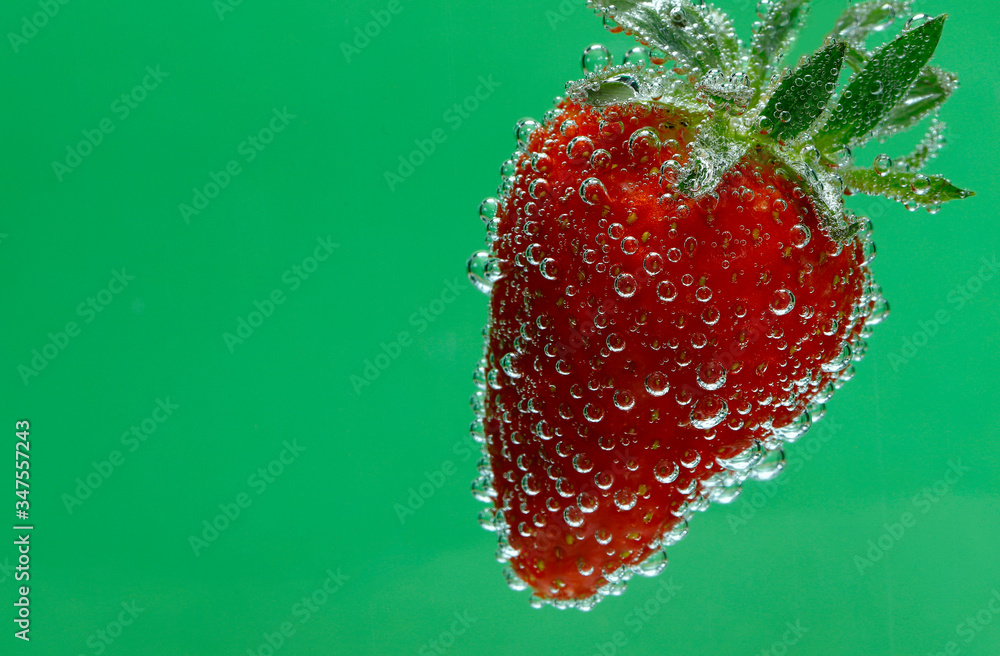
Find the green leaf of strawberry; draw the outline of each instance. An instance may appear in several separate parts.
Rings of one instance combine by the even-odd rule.
[[[864,143],[876,127],[886,119],[908,91],[933,53],[940,38],[946,17],[942,15],[904,33],[875,53],[862,71],[854,76],[841,96],[836,110],[819,135],[820,150],[827,151],[835,144],[856,145]]]
[[[837,21],[831,33],[833,38],[851,43],[859,48],[863,49],[866,41],[871,34],[885,30],[895,21],[896,17],[908,11],[911,3],[907,0],[869,0],[849,6]]]
[[[877,136],[884,137],[909,129],[928,116],[936,112],[958,86],[958,76],[933,66],[926,66],[909,90],[879,127]]]
[[[752,85],[760,91],[762,86],[780,67],[781,63],[795,39],[808,11],[810,0],[762,0],[757,6],[765,11],[761,14],[762,20],[754,24],[752,45],[748,54],[749,61],[748,74]]]
[[[881,172],[875,169],[863,169],[857,168],[844,171],[844,180],[848,188],[859,193],[880,196],[905,203],[935,206],[945,202],[967,198],[975,193],[957,187],[941,176],[926,176],[918,173],[904,172]]]
[[[712,69],[720,69],[728,73],[735,69],[739,44],[729,18],[722,12],[712,7],[696,7],[688,0],[657,0],[653,2],[645,2],[629,0],[610,2],[596,0],[594,4],[602,10],[608,19],[638,36],[643,43],[662,50],[678,65],[698,76]]]
[[[806,60],[782,81],[761,114],[773,127],[770,133],[772,138],[781,141],[793,139],[812,125],[824,111],[836,87],[846,50],[846,43],[834,42],[822,48]]]
[[[620,594],[630,576],[657,574],[666,564],[665,549],[684,536],[695,513],[735,498],[746,480],[773,478],[784,466],[784,448],[824,415],[824,404],[852,375],[873,326],[888,316],[888,307],[868,265],[874,255],[870,221],[844,212],[844,193],[876,194],[935,211],[944,202],[972,195],[942,178],[918,173],[943,144],[943,123],[934,119],[915,151],[895,164],[881,154],[871,170],[855,167],[849,148],[872,136],[906,129],[939,109],[954,87],[952,76],[926,65],[941,33],[944,17],[928,21],[872,54],[864,43],[906,5],[893,0],[857,5],[836,25],[834,39],[792,71],[771,76],[803,20],[806,1],[762,0],[752,45],[743,47],[720,10],[685,0],[598,2],[614,31],[628,28],[640,42],[663,50],[679,68],[629,65],[591,72],[566,86],[566,94],[540,123],[526,118],[516,125],[517,149],[503,165],[498,195],[481,203],[489,247],[468,260],[469,279],[490,298],[483,357],[475,375],[473,435],[484,451],[472,492],[487,505],[479,521],[498,536],[497,556],[511,588],[533,590],[532,604],[587,610],[605,596]],[[858,70],[832,113],[828,107],[844,60]]]

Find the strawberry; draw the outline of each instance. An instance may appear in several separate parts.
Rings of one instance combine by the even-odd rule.
[[[716,8],[681,0],[600,4],[611,32],[628,31],[641,42],[622,66],[609,67],[606,48],[594,45],[584,53],[585,79],[572,84],[541,123],[527,118],[516,125],[517,150],[503,166],[498,197],[482,201],[490,248],[469,259],[469,279],[490,297],[484,355],[475,377],[473,436],[484,446],[473,493],[487,504],[480,521],[499,535],[498,555],[511,588],[534,590],[533,603],[588,609],[607,594],[619,594],[632,574],[656,574],[667,564],[664,548],[685,536],[692,513],[735,499],[744,480],[777,476],[784,463],[783,444],[793,442],[824,414],[824,403],[855,373],[852,364],[863,356],[870,331],[889,311],[868,265],[874,256],[870,221],[844,210],[845,194],[881,195],[936,212],[943,202],[972,195],[940,177],[918,173],[942,143],[942,125],[935,117],[915,153],[894,163],[881,154],[871,168],[854,166],[852,148],[913,126],[936,111],[956,86],[955,76],[928,65],[946,17],[914,16],[895,40],[872,52],[863,45],[870,33],[886,29],[904,2],[880,0],[852,5],[821,48],[789,70],[776,70],[806,12],[804,0],[763,0],[750,46],[738,42],[727,17]],[[844,91],[833,97],[844,63],[856,70]]]

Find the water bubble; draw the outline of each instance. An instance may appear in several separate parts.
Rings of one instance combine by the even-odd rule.
[[[790,241],[793,246],[800,249],[805,247],[809,242],[811,238],[811,230],[805,225],[797,222],[790,230]]]
[[[597,529],[594,534],[595,540],[600,544],[604,545],[609,544],[612,538],[612,534],[608,531],[604,529]]]
[[[639,575],[649,577],[655,576],[661,573],[667,567],[667,555],[664,549],[657,549],[650,554],[643,562],[636,566],[635,570]]]
[[[527,150],[531,134],[540,127],[540,123],[531,118],[524,118],[516,123],[514,131],[519,150]]]
[[[576,454],[573,459],[573,466],[576,471],[580,473],[589,473],[593,468],[593,463],[588,456],[581,454]]]
[[[791,291],[784,289],[775,290],[770,306],[771,311],[776,315],[781,316],[787,314],[794,308],[795,302],[795,298]]]
[[[625,340],[621,336],[616,333],[610,333],[607,339],[606,343],[609,349],[614,352],[619,352],[623,350],[625,346]]]
[[[614,402],[616,407],[621,410],[628,411],[634,406],[635,400],[631,393],[626,390],[617,390],[614,396]]]
[[[526,473],[521,480],[521,489],[527,494],[531,496],[537,495],[541,490],[541,486],[533,473]]]
[[[629,236],[625,238],[621,243],[622,251],[626,254],[631,255],[636,253],[639,247],[639,241],[634,237]]]
[[[534,266],[537,266],[542,262],[544,251],[541,245],[537,243],[531,243],[525,248],[524,255],[528,263]]]
[[[584,516],[582,511],[576,506],[569,506],[564,511],[563,516],[566,523],[571,527],[578,527],[582,525],[584,521]]]
[[[600,422],[603,419],[604,411],[602,407],[596,404],[588,403],[584,408],[584,415],[587,420],[594,423]]]
[[[549,185],[547,180],[543,178],[539,178],[534,180],[533,180],[529,186],[529,195],[535,199],[541,199],[547,195],[549,191]]]
[[[624,274],[620,274],[615,280],[614,286],[617,293],[624,298],[628,298],[634,295],[637,289],[637,284],[634,278],[631,274],[626,273]]]
[[[724,386],[727,378],[727,373],[726,369],[722,364],[715,360],[711,360],[698,365],[697,370],[697,381],[699,386],[706,390],[716,390]]]
[[[925,195],[930,191],[931,181],[926,175],[918,174],[911,180],[911,190],[916,194],[920,196]]]
[[[543,277],[549,280],[555,280],[558,276],[559,271],[556,262],[553,258],[544,258],[540,264],[540,271]]]
[[[573,119],[567,119],[561,123],[559,128],[560,134],[569,139],[574,138],[578,132],[578,125]]]
[[[761,442],[755,441],[754,445],[732,457],[727,459],[717,458],[716,461],[722,467],[729,470],[739,472],[747,471],[755,466],[763,459],[765,454]]]
[[[677,464],[664,459],[659,461],[654,468],[654,475],[657,481],[661,483],[668,484],[673,482],[677,479],[679,472],[679,468]]]
[[[625,229],[623,225],[616,222],[611,224],[608,228],[608,235],[613,239],[618,240],[622,239],[625,233]]]
[[[603,170],[608,168],[611,163],[611,154],[606,150],[602,149],[598,149],[593,151],[590,157],[590,165],[598,170]]]
[[[579,189],[579,193],[582,200],[589,205],[595,205],[607,202],[607,192],[602,182],[599,179],[591,177],[583,181]]]
[[[609,490],[614,481],[614,477],[612,473],[607,471],[596,473],[594,478],[596,486],[603,490]]]
[[[785,455],[783,449],[775,449],[766,452],[764,456],[752,469],[752,475],[754,479],[761,481],[772,480],[780,474],[785,465]]]
[[[673,283],[667,280],[664,280],[659,283],[657,287],[657,296],[663,301],[673,301],[677,296],[677,288]]]
[[[630,65],[646,65],[650,63],[650,55],[648,49],[641,46],[637,46],[628,51],[624,56],[623,60],[623,64]]]
[[[489,197],[482,201],[479,207],[479,215],[484,224],[488,224],[492,220],[497,217],[500,207],[500,202],[497,198]]]
[[[598,509],[599,503],[597,497],[587,492],[583,492],[578,495],[577,500],[578,507],[585,513],[593,513]]]
[[[713,428],[723,421],[726,417],[728,413],[728,407],[726,403],[720,396],[714,395],[709,395],[699,399],[693,406],[691,412],[691,422],[694,427],[699,429],[706,430]]]
[[[591,139],[585,136],[579,136],[571,139],[567,145],[566,150],[568,158],[572,161],[581,161],[590,158],[594,150],[594,145]]]
[[[701,462],[701,455],[697,450],[689,449],[682,454],[680,461],[681,466],[687,469],[693,469]]]
[[[666,375],[660,372],[653,372],[645,377],[645,387],[648,393],[655,397],[659,397],[665,395],[669,389],[669,383]]]
[[[682,254],[679,248],[670,248],[667,253],[667,259],[671,262],[675,263],[680,261]]]
[[[636,493],[626,488],[625,489],[621,489],[616,492],[614,498],[615,505],[621,510],[625,511],[630,510],[636,505],[637,499]]]
[[[822,364],[821,367],[822,371],[829,373],[841,372],[848,367],[851,361],[853,353],[850,344],[844,343],[838,355],[829,361]]]
[[[633,158],[639,162],[643,162],[650,158],[655,156],[660,144],[659,139],[656,133],[653,129],[647,127],[635,131],[630,137],[628,143],[629,151]]]
[[[909,19],[906,22],[902,31],[907,32],[916,27],[918,27],[931,18],[930,16],[922,13],[917,13]]]
[[[553,163],[551,157],[545,153],[533,153],[531,156],[531,164],[534,171],[538,173],[544,174],[550,171]]]
[[[478,251],[469,258],[467,265],[467,273],[470,281],[473,286],[484,294],[490,294],[494,282],[490,280],[486,273],[487,264],[492,259],[489,253],[485,251]]]
[[[500,363],[502,369],[507,376],[513,379],[519,378],[522,375],[516,365],[515,358],[516,357],[514,353],[507,353],[502,356]]]
[[[663,270],[663,258],[659,253],[651,252],[644,258],[643,265],[644,269],[650,276],[654,276]]]
[[[587,47],[583,52],[581,59],[581,63],[582,69],[585,74],[594,73],[605,69],[611,65],[612,57],[608,48],[600,44],[594,44]]]
[[[703,302],[709,301],[712,297],[712,293],[711,289],[706,286],[701,286],[696,289],[695,293],[695,297],[698,301]]]
[[[562,497],[569,498],[576,495],[576,487],[570,480],[564,477],[559,477],[556,481],[556,490]]]

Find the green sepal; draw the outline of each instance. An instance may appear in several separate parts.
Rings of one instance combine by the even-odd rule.
[[[748,73],[751,85],[759,92],[765,84],[780,68],[781,62],[795,40],[808,11],[810,0],[761,0],[758,7],[767,9],[762,13],[762,21],[755,22],[748,63]]]
[[[644,44],[661,50],[679,66],[698,76],[712,69],[719,69],[728,74],[735,72],[739,67],[739,43],[730,19],[720,10],[710,5],[698,8],[689,0],[593,0],[593,4],[614,22],[631,32]]]
[[[804,61],[792,72],[786,75],[761,113],[761,118],[770,123],[770,138],[780,141],[786,141],[794,138],[810,127],[820,116],[827,106],[838,81],[847,46],[841,41],[824,46]]]
[[[910,4],[909,0],[870,0],[852,5],[845,10],[838,20],[830,34],[831,38],[846,41],[863,50],[865,42],[871,33],[883,31],[892,25],[896,17],[904,14],[909,11]]]
[[[888,136],[911,128],[931,113],[936,112],[958,86],[958,76],[933,66],[925,66],[911,88],[878,128],[878,136]]]
[[[922,170],[927,163],[936,156],[937,152],[944,146],[945,142],[944,132],[946,128],[946,123],[935,118],[931,122],[925,135],[910,154],[900,162],[906,171],[915,172]]]
[[[933,53],[940,38],[946,15],[941,15],[907,31],[874,53],[862,71],[854,76],[838,101],[837,108],[817,138],[817,146],[824,152],[829,152],[834,144],[852,146],[859,145],[868,140],[873,130],[887,118],[907,93]]]
[[[852,168],[843,172],[844,181],[847,188],[857,193],[875,196],[881,196],[913,206],[935,206],[948,201],[963,199],[974,195],[974,192],[958,188],[942,176],[926,176],[918,173],[894,171],[883,173],[873,169]]]
[[[631,85],[618,81],[606,81],[599,84],[598,90],[586,90],[587,102],[597,107],[628,102],[634,99],[638,93]]]

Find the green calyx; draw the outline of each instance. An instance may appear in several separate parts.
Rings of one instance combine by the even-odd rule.
[[[626,30],[662,60],[671,60],[674,77],[657,67],[627,67],[600,72],[566,88],[570,95],[598,105],[634,101],[656,102],[705,116],[678,181],[681,190],[696,197],[713,191],[729,168],[752,147],[764,148],[811,187],[817,208],[830,234],[845,236],[852,232],[843,215],[843,193],[877,195],[902,202],[911,209],[922,207],[935,212],[942,203],[974,195],[939,176],[926,176],[918,172],[943,144],[943,125],[935,114],[958,85],[956,76],[928,64],[941,36],[946,17],[912,16],[898,37],[870,52],[865,44],[873,34],[886,31],[899,16],[909,11],[909,0],[870,0],[851,5],[842,15],[822,46],[791,69],[780,67],[807,15],[810,0],[760,0],[750,45],[740,42],[726,13],[701,0],[590,0],[613,32]],[[874,138],[882,139],[911,128],[932,116],[927,135],[913,153],[894,162],[882,154],[871,168],[855,167],[851,151]],[[854,72],[844,88],[837,91],[845,64]]]

